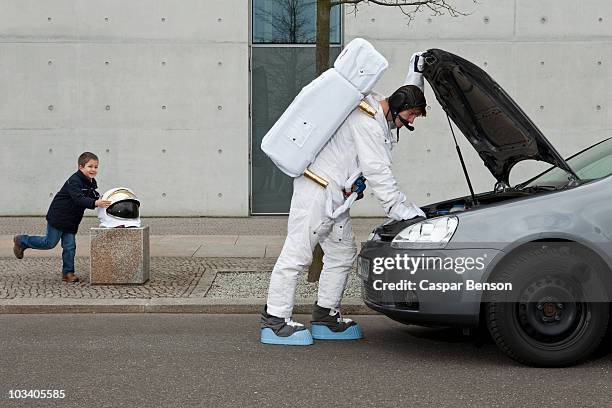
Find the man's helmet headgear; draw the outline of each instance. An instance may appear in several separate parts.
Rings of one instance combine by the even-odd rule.
[[[424,108],[426,107],[427,103],[424,95],[420,88],[414,85],[404,85],[396,90],[388,99],[389,110],[391,115],[393,123],[397,117],[406,128],[411,131],[415,130],[413,126],[399,115],[400,112],[414,108],[422,108],[423,113],[425,112]],[[398,131],[398,140],[399,138],[399,128]]]

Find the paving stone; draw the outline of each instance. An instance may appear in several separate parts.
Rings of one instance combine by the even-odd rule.
[[[76,274],[82,281],[77,284],[67,284],[61,281],[61,259],[53,258],[25,258],[21,260],[0,258],[0,298],[8,299],[40,296],[47,298],[88,298],[93,297],[121,299],[122,298],[187,297],[196,286],[206,267],[204,262],[191,258],[151,258],[151,278],[146,284],[137,286],[91,285],[89,281],[89,257],[77,257],[75,262]]]
[[[151,276],[149,281],[143,285],[134,286],[114,285],[91,285],[89,281],[89,257],[76,257],[76,273],[83,281],[77,284],[66,284],[61,281],[61,258],[26,258],[19,260],[8,258],[0,258],[0,299],[38,298],[53,299],[58,298],[81,299],[143,299],[166,298],[187,298],[202,297],[214,299],[241,299],[250,298],[265,299],[270,275],[276,259],[272,258],[203,258],[157,257],[151,258]],[[315,297],[318,288],[316,284],[307,283],[305,274],[298,283],[297,298]],[[360,283],[353,267],[344,297],[359,297]],[[209,277],[199,285],[200,281],[205,275]]]

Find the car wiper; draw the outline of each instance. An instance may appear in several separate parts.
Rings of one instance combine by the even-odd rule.
[[[537,191],[541,190],[548,191],[554,191],[559,189],[562,188],[557,186],[543,185],[534,185],[532,186],[528,186],[514,187],[518,190],[523,191]]]

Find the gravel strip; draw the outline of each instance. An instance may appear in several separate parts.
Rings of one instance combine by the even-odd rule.
[[[242,298],[257,298],[266,299],[270,273],[254,272],[236,272],[218,271],[211,287],[205,298],[221,298],[225,299]],[[318,283],[311,283],[307,282],[307,276],[305,273],[299,280],[296,292],[296,298],[316,298],[318,287]],[[351,297],[356,298],[361,296],[360,281],[355,271],[349,274],[349,279],[345,292],[344,297]]]

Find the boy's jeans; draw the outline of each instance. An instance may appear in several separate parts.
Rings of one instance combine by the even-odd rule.
[[[44,250],[53,249],[61,239],[61,244],[63,249],[62,254],[63,266],[62,270],[63,274],[74,273],[74,261],[76,250],[76,239],[75,234],[62,231],[53,227],[49,224],[47,224],[47,229],[46,236],[35,236],[21,235],[21,245],[24,249],[29,248]]]

